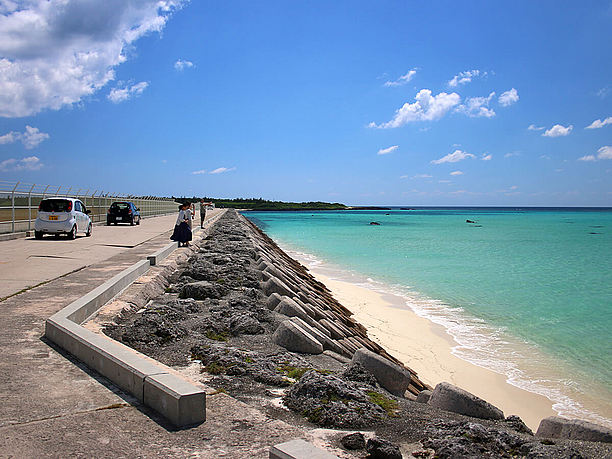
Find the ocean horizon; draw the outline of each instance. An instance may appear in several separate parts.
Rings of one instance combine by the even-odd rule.
[[[312,264],[324,266],[338,277],[384,293],[399,295],[414,312],[444,327],[457,343],[452,352],[464,360],[504,375],[510,384],[549,397],[557,413],[612,426],[612,348],[608,337],[612,323],[612,207],[538,207],[516,206],[501,207],[447,206],[378,206],[389,210],[301,211],[285,212],[247,212],[243,213],[284,248],[295,253]]]

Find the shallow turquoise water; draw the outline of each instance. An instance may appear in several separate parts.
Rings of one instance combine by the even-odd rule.
[[[567,393],[570,387],[574,394],[595,390],[609,402],[612,397],[612,232],[612,210],[560,209],[459,209],[455,208],[381,211],[303,212],[268,213],[258,212],[244,213],[275,240],[296,250],[311,254],[324,261],[361,274],[408,293],[436,301],[440,322],[453,328],[455,337],[472,351],[472,357],[478,359],[477,351],[490,367],[505,370],[503,359],[511,359],[502,348],[508,339],[531,346],[550,359],[541,363],[550,367],[551,375],[523,373],[520,379],[527,385],[529,377],[535,380],[550,379]],[[440,311],[447,311],[446,323],[442,320]],[[519,355],[515,359],[530,359],[532,355]],[[380,226],[368,225],[372,221],[381,222]],[[463,320],[463,328],[452,325]],[[483,335],[475,339],[470,334]]]

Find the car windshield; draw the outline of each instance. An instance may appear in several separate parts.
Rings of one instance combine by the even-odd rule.
[[[112,208],[125,209],[129,208],[129,204],[125,202],[116,202],[111,205]]]
[[[67,212],[71,210],[72,206],[71,201],[63,199],[46,199],[41,201],[40,206],[40,210],[44,212]]]

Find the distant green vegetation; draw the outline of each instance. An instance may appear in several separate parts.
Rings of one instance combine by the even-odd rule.
[[[340,203],[314,202],[302,202],[298,203],[292,202],[272,201],[252,198],[248,199],[241,198],[233,199],[220,199],[205,197],[204,200],[213,202],[217,208],[234,208],[264,211],[280,211],[303,210],[344,210],[348,208],[346,205]],[[201,199],[194,197],[192,198],[185,198],[177,199],[178,202],[182,199],[189,200],[196,202]]]

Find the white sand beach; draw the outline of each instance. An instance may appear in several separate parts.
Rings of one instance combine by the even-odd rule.
[[[439,382],[446,381],[456,385],[486,400],[503,410],[506,416],[516,413],[535,432],[542,418],[556,414],[552,407],[553,403],[546,397],[518,388],[508,383],[505,376],[475,365],[459,358],[452,354],[452,348],[457,344],[443,327],[417,315],[405,305],[405,299],[399,296],[385,294],[341,280],[334,279],[314,266],[308,266],[310,272],[330,289],[337,300],[354,313],[354,318],[368,329],[368,335],[417,373],[420,379],[434,387]],[[308,260],[300,259],[302,263],[308,265]]]

